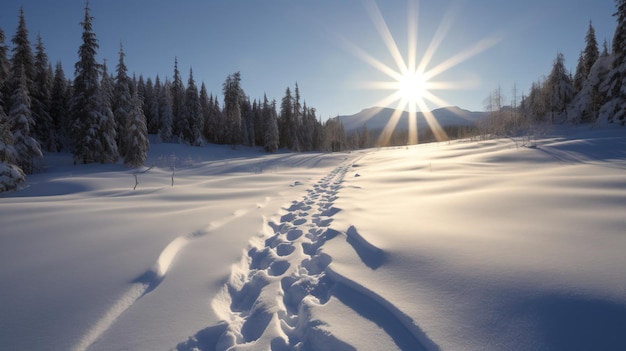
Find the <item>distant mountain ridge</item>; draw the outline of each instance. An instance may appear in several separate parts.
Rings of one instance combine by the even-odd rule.
[[[371,107],[352,115],[346,115],[337,117],[342,123],[346,132],[350,132],[366,126],[368,130],[376,130],[383,129],[387,124],[396,110],[392,108],[380,107]],[[432,110],[431,112],[435,118],[442,127],[449,126],[470,126],[475,124],[488,116],[488,112],[476,112],[465,110],[455,106],[451,106]],[[396,130],[408,130],[409,112],[403,111],[396,126]],[[418,130],[429,127],[423,112],[416,112]]]

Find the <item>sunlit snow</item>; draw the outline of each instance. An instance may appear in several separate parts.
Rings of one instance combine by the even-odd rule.
[[[73,165],[70,154],[47,154],[40,173],[30,176],[22,190],[0,194],[0,349],[15,350],[354,350],[626,350],[626,137],[623,130],[582,127],[553,129],[530,149],[511,139],[458,141],[340,153],[280,153],[268,155],[256,149],[216,146],[192,147],[170,144],[152,144],[144,174],[120,165]]]

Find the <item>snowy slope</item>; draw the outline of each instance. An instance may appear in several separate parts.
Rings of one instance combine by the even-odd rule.
[[[520,148],[511,140],[443,143],[335,154],[264,154],[254,150],[212,146],[201,148],[164,144],[153,145],[148,163],[154,167],[138,176],[136,191],[133,172],[118,165],[73,166],[69,155],[47,157],[46,172],[29,177],[27,188],[0,196],[0,349],[103,350],[205,350],[224,349],[389,350],[551,350],[626,349],[626,307],[626,215],[626,137],[622,129],[596,129],[581,127],[556,131],[532,149]]]
[[[396,110],[392,108],[372,107],[361,111],[355,114],[346,116],[338,116],[347,132],[353,131],[362,128],[366,126],[368,130],[381,130],[385,128],[392,118]],[[454,106],[435,109],[431,112],[434,117],[441,126],[467,126],[474,125],[487,117],[490,114],[486,112],[473,112]],[[396,129],[400,130],[409,130],[409,113],[405,111],[398,117]],[[418,112],[415,117],[418,130],[423,130],[429,127],[427,120],[424,113]]]

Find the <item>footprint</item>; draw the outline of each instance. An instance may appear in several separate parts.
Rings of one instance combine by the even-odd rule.
[[[290,255],[291,253],[295,251],[295,246],[289,243],[282,243],[277,246],[276,247],[276,251],[277,255],[282,257]]]
[[[279,276],[285,273],[290,266],[290,263],[287,261],[274,261],[270,266],[268,272],[269,275],[274,276]]]
[[[292,222],[295,218],[295,214],[291,212],[289,212],[281,217],[281,222],[285,223],[286,222]]]
[[[289,241],[293,241],[301,237],[303,234],[302,230],[298,229],[293,229],[287,233],[287,238]]]
[[[307,222],[308,221],[304,218],[300,218],[293,221],[294,226],[295,225],[301,225]]]
[[[310,275],[317,275],[324,271],[329,264],[331,263],[332,259],[329,255],[325,253],[321,253],[321,254],[314,256],[309,259],[302,260],[302,267],[305,268]]]
[[[270,265],[273,260],[271,253],[270,247],[265,247],[261,250],[254,247],[248,251],[248,255],[251,259],[250,265],[250,269],[254,269],[261,270],[266,269]]]

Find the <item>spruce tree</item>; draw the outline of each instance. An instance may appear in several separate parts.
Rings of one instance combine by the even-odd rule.
[[[300,102],[300,93],[298,85],[296,81],[293,102],[293,109],[294,109],[292,117],[293,117],[291,131],[292,133],[290,137],[292,141],[292,149],[296,151],[301,151],[302,148],[301,143],[301,136],[302,114],[302,106]]]
[[[2,98],[0,95],[0,192],[2,192],[16,189],[20,183],[21,183],[25,180],[25,176],[23,172],[16,164],[16,155],[13,143],[14,143],[9,121],[2,105]]]
[[[242,126],[241,130],[242,136],[242,141],[244,145],[249,146],[254,146],[254,136],[253,107],[250,102],[249,97],[246,97],[241,100],[240,107],[242,119]]]
[[[141,100],[138,92],[136,89],[133,93],[131,100],[131,108],[127,129],[127,140],[126,144],[128,148],[124,158],[125,165],[135,168],[143,165],[147,157],[149,146],[147,128],[144,114],[141,108]]]
[[[127,138],[127,127],[129,122],[132,106],[131,88],[132,84],[127,74],[127,68],[124,61],[125,54],[120,44],[119,59],[116,68],[116,74],[114,100],[113,104],[115,120],[117,127],[117,139],[118,149],[121,156],[124,158],[128,149],[126,144]]]
[[[553,68],[546,82],[546,86],[548,97],[548,111],[552,113],[550,117],[554,118],[556,114],[564,112],[568,104],[572,100],[574,93],[574,88],[571,80],[564,63],[565,59],[562,53],[558,53],[554,63]]]
[[[208,94],[205,84],[202,81],[200,90],[199,95],[200,108],[203,122],[202,123],[202,135],[204,139],[208,142],[213,142],[212,138],[213,138],[211,131],[210,119],[211,113],[212,103],[211,99]]]
[[[227,132],[226,121],[225,116],[221,107],[220,107],[218,99],[216,95],[213,99],[213,105],[211,117],[211,121],[213,121],[214,128],[211,128],[215,131],[214,135],[216,139],[215,143],[223,144],[227,143]]]
[[[578,59],[574,77],[573,82],[573,84],[575,92],[579,92],[581,90],[588,73],[586,75],[585,72],[585,68],[584,53],[585,52],[581,51]]]
[[[598,59],[599,55],[598,43],[597,43],[595,35],[595,30],[590,20],[588,30],[585,38],[586,46],[584,50],[583,58],[584,66],[584,75],[586,79],[590,73],[592,67]]]
[[[302,124],[301,122],[300,133],[301,145],[302,151],[312,151],[314,148],[313,144],[314,140],[315,125],[317,122],[315,115],[315,108],[309,108],[306,106],[306,102],[304,102],[303,109]]]
[[[99,161],[102,163],[116,163],[119,157],[119,152],[117,142],[117,126],[114,114],[112,108],[112,103],[114,96],[114,83],[113,79],[108,73],[107,65],[105,60],[103,67],[100,93],[101,93],[101,132],[102,136],[103,152]]]
[[[294,144],[293,135],[295,134],[294,125],[295,125],[294,121],[295,117],[293,115],[294,108],[293,107],[293,99],[290,88],[287,86],[285,94],[281,102],[280,114],[279,119],[279,130],[280,146],[285,148],[292,149]]]
[[[16,189],[21,182],[25,181],[25,176],[21,168],[16,165],[17,158],[14,146],[14,138],[11,129],[11,124],[5,112],[4,107],[3,89],[0,89],[0,192],[2,192]],[[2,41],[0,41],[0,46],[2,45]]]
[[[618,123],[622,125],[626,125],[626,90],[622,87],[626,85],[626,0],[616,0],[617,12],[614,14],[617,18],[617,25],[613,39],[612,46],[612,52],[613,60],[610,71],[602,87],[606,86],[607,92],[605,101],[600,109],[599,116],[610,123]]]
[[[253,106],[254,118],[253,116],[254,129],[255,141],[255,145],[264,146],[265,125],[263,117],[263,102],[261,101],[255,102],[257,103]]]
[[[604,57],[609,55],[608,48],[608,44],[606,39],[604,39],[603,44],[603,48],[601,54],[600,52],[600,57]]]
[[[34,122],[31,110],[31,102],[28,90],[25,70],[21,67],[18,71],[14,72],[14,79],[18,79],[19,83],[11,98],[11,109],[8,117],[13,137],[14,146],[16,153],[16,164],[27,174],[32,174],[34,170],[34,158],[43,157],[39,143],[32,137]]]
[[[145,83],[145,88],[143,98],[143,103],[144,115],[146,116],[146,120],[149,134],[157,134],[159,125],[158,100],[156,96],[154,84],[152,82],[151,78],[148,78]]]
[[[193,75],[192,69],[190,69],[189,77],[187,87],[185,93],[184,118],[188,121],[184,124],[185,129],[182,132],[184,138],[187,143],[193,146],[202,146],[202,128],[203,119],[199,94]]]
[[[224,105],[223,114],[225,119],[226,143],[233,145],[241,144],[242,140],[242,126],[241,103],[243,100],[244,95],[240,85],[241,78],[240,76],[240,72],[236,72],[228,76],[223,84]]]
[[[25,79],[26,87],[29,95],[32,94],[33,86],[33,80],[35,75],[34,66],[34,58],[28,36],[28,30],[26,26],[23,7],[20,7],[20,11],[18,25],[16,32],[12,40],[13,45],[10,71],[13,78],[10,81],[9,93],[12,94],[18,89],[18,86],[22,84],[21,79]],[[23,77],[16,74],[20,69],[23,73]],[[10,103],[8,108],[11,108]]]
[[[167,78],[159,91],[159,113],[160,119],[159,136],[162,142],[171,142],[173,137],[173,122],[172,99],[171,91],[172,91],[171,85]]]
[[[35,66],[34,89],[31,93],[33,98],[32,101],[32,111],[35,122],[34,136],[41,144],[46,151],[56,152],[60,150],[61,146],[60,139],[49,111],[51,110],[51,93],[53,77],[47,55],[40,34],[37,37],[35,60]]]
[[[217,96],[214,96],[211,94],[208,101],[208,114],[205,121],[204,126],[204,135],[206,140],[212,143],[223,144],[224,142],[223,133],[224,135],[224,125],[222,119],[222,115]]]
[[[152,100],[150,103],[150,108],[152,117],[155,125],[154,134],[158,134],[162,124],[161,120],[160,103],[160,97],[162,86],[161,81],[158,75],[157,75],[154,81],[152,93]]]
[[[0,27],[0,103],[3,107],[7,107],[9,102],[8,99],[9,94],[8,88],[8,84],[10,77],[10,65],[8,57],[8,47],[5,43],[5,36],[4,31]]]
[[[67,139],[68,135],[67,131],[69,130],[68,125],[69,120],[68,116],[69,106],[69,92],[68,83],[60,61],[57,61],[55,68],[54,76],[51,91],[51,100],[49,113],[55,129],[56,133],[59,137],[59,141],[62,147],[69,144]]]
[[[172,130],[174,137],[178,137],[180,139],[183,130],[187,128],[185,125],[187,121],[185,117],[184,119],[185,90],[180,73],[178,67],[178,63],[177,58],[175,58],[174,71],[174,75],[171,87],[172,104],[173,126],[173,130]],[[183,140],[179,140],[180,143]]]
[[[88,2],[86,2],[83,21],[81,23],[83,30],[82,37],[83,41],[78,50],[79,59],[75,65],[75,77],[73,87],[73,94],[70,104],[70,113],[72,117],[73,153],[76,162],[88,163],[97,162],[102,159],[103,149],[100,130],[101,126],[100,86],[99,82],[100,66],[96,60],[96,51],[99,47],[92,26],[93,17],[90,16]]]
[[[279,140],[278,119],[276,109],[276,104],[274,100],[271,104],[268,101],[267,97],[264,93],[264,99],[263,104],[262,113],[264,124],[264,136],[263,145],[266,152],[274,152],[278,150],[279,144]]]

